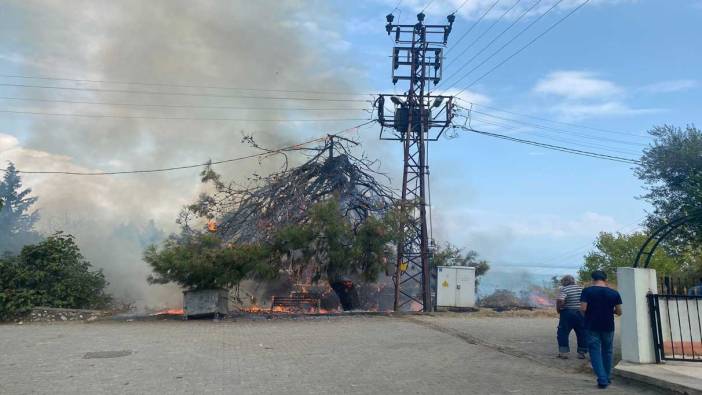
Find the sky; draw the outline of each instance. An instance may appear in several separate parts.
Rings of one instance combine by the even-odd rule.
[[[71,2],[2,0],[0,8],[0,162],[13,161],[23,170],[114,171],[175,166],[236,157],[257,151],[241,142],[242,134],[252,134],[263,146],[280,147],[364,123],[372,93],[402,93],[407,87],[390,81],[390,56],[393,44],[384,31],[385,15],[392,12],[401,23],[412,23],[423,8],[429,23],[443,24],[451,11],[457,15],[445,54],[444,80],[432,91],[459,95],[465,107],[473,103],[472,128],[635,159],[650,141],[645,131],[658,124],[699,124],[699,103],[702,98],[702,44],[696,39],[702,15],[702,1],[690,0],[667,2],[612,0],[592,0],[478,82],[472,82],[575,9],[582,1],[449,0],[283,1],[238,2],[224,1],[79,1]],[[430,144],[432,231],[435,240],[478,251],[497,270],[527,271],[541,275],[574,273],[599,232],[636,230],[648,207],[639,197],[644,191],[630,164],[581,157],[464,132]],[[118,284],[122,275],[134,283],[146,275],[138,249],[123,257],[122,253],[130,248],[109,246],[112,231],[128,223],[143,228],[151,221],[167,232],[176,230],[175,218],[182,207],[207,188],[199,183],[198,168],[169,173],[89,177],[25,174],[25,184],[38,195],[44,231],[67,229],[76,233],[86,252]],[[362,142],[363,149],[398,186],[401,176],[400,144],[378,140],[378,126],[368,125],[346,133]],[[215,167],[228,178],[245,184],[249,176],[279,169],[280,160],[244,161]],[[133,263],[120,269],[111,254]]]

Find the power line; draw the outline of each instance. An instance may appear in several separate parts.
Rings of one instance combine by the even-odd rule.
[[[598,128],[589,126],[566,122],[552,120],[547,118],[539,117],[522,113],[515,112],[494,107],[479,103],[469,102],[458,97],[455,98],[459,100],[472,106],[477,106],[482,107],[496,111],[513,115],[525,117],[547,122],[568,126],[602,132],[604,133],[608,133],[638,137],[644,137],[640,134],[625,132],[609,129]]]
[[[466,47],[463,50],[459,55],[452,59],[457,59],[464,55],[468,49],[469,49],[479,41],[483,37],[489,32],[513,9],[521,2],[521,0],[517,0],[514,4],[505,11],[485,30],[474,40]],[[445,66],[447,69],[455,61],[450,60]]]
[[[452,78],[471,63],[475,59],[479,56],[486,50],[496,41],[503,35],[513,27],[525,16],[541,2],[541,0],[536,0],[530,7],[525,10],[505,29],[492,39],[489,43],[476,53],[474,55],[449,77],[444,80],[448,80]],[[563,0],[559,0],[559,2],[554,5],[554,7],[562,1]],[[514,37],[517,37],[522,33],[520,32]],[[538,21],[538,17],[531,25],[535,22]],[[548,13],[549,9],[546,13]],[[546,14],[544,13],[542,16]]]
[[[206,93],[174,92],[166,92],[143,90],[115,89],[93,88],[63,87],[39,85],[18,84],[8,83],[0,83],[0,86],[46,89],[77,91],[83,91],[113,93],[142,94],[170,96],[216,97],[219,98],[241,98],[248,99],[271,100],[309,101],[345,102],[368,102],[368,100],[354,99],[324,98],[296,97],[262,96],[240,95],[226,95]]]
[[[214,85],[186,84],[170,83],[135,81],[101,80],[97,79],[88,79],[68,78],[44,76],[35,76],[4,74],[0,74],[0,77],[5,78],[53,81],[63,81],[81,83],[119,84],[126,85],[161,87],[183,88],[196,89],[212,89],[240,91],[267,92],[294,93],[329,94],[339,95],[358,96],[364,94],[358,93],[350,93],[347,91],[325,91],[303,90],[267,89],[257,88],[248,88]]]
[[[176,104],[137,103],[110,102],[98,101],[67,100],[57,99],[30,98],[20,97],[0,96],[0,99],[7,100],[27,101],[36,102],[54,103],[77,104],[104,105],[114,106],[137,107],[172,108],[187,108],[210,109],[245,110],[270,110],[274,111],[278,110],[285,111],[364,111],[367,109],[357,108],[316,108],[294,107],[255,107],[204,105],[196,105],[186,104],[182,105]]]
[[[118,175],[125,174],[139,174],[164,172],[194,168],[202,167],[211,165],[235,162],[258,157],[270,156],[270,155],[298,149],[315,142],[323,141],[328,136],[325,136],[312,139],[297,144],[291,145],[274,150],[268,150],[265,152],[228,159],[216,161],[210,161],[203,163],[165,168],[104,172],[80,172],[58,171],[26,171],[18,170],[18,173],[27,174],[40,174],[63,175],[90,176]],[[376,121],[371,120],[364,123],[332,133],[340,134],[355,130]]]
[[[646,147],[649,145],[647,144],[608,138],[606,137],[589,135],[567,130],[555,128],[544,125],[518,120],[511,118],[503,117],[473,109],[474,110],[467,110],[471,113],[475,113],[487,116],[493,118],[510,122],[516,123],[535,128],[565,134],[571,134],[582,138],[599,141],[607,141],[618,144],[642,147]],[[459,108],[466,110],[460,106]]]
[[[215,117],[178,117],[156,116],[144,116],[138,115],[134,116],[124,115],[126,116],[111,114],[96,114],[74,113],[52,113],[29,111],[21,111],[0,109],[0,113],[4,113],[24,115],[41,116],[75,117],[94,118],[127,119],[142,119],[165,120],[211,121],[224,121],[247,122],[326,122],[349,121],[360,121],[367,118],[331,118],[309,119],[259,119],[237,118]]]
[[[491,59],[495,57],[499,53],[523,34],[533,26],[537,23],[551,11],[557,7],[563,0],[559,0],[555,3],[548,9],[536,18],[523,29],[506,42],[499,48],[482,61],[477,65],[471,69],[458,80],[455,84],[457,84],[469,76],[473,72],[481,67]],[[468,63],[473,60],[477,56],[473,56]],[[536,6],[537,2],[532,7]],[[464,67],[468,65],[465,63]]]
[[[460,42],[473,30],[477,27],[477,26],[486,16],[499,2],[501,0],[496,0],[492,5],[488,7],[486,11],[475,21],[467,31],[462,34],[459,38],[453,45],[453,47],[449,48],[446,53],[447,55],[451,50],[452,48],[457,47]],[[469,0],[465,0],[454,12],[455,13],[459,11]]]
[[[450,14],[454,14],[456,13],[466,5],[469,0],[465,0]]]
[[[593,247],[593,242],[588,244],[580,247],[576,249],[570,250],[568,252],[560,254],[542,261],[544,263],[549,263],[561,260],[572,257],[579,254],[584,250]],[[622,227],[614,231],[615,232],[619,233],[626,230],[627,228],[631,228],[635,225],[630,225],[628,226]],[[646,217],[644,216],[638,220],[636,224],[641,223]]]
[[[533,44],[536,41],[542,37],[577,11],[589,2],[591,0],[586,0],[574,9],[563,17],[550,26],[544,31],[540,34],[535,37],[525,45],[505,59],[499,63],[461,90],[455,95],[457,95],[470,88],[471,87],[511,59]],[[501,49],[496,52],[498,52],[503,48],[499,48]]]
[[[517,138],[500,134],[488,132],[462,126],[458,126],[454,127],[465,131],[510,141],[544,148],[577,155],[586,156],[601,159],[624,163],[639,165],[641,162],[634,159],[623,157],[610,155],[589,151],[580,150],[567,147],[543,143],[535,141]]]
[[[433,0],[429,0],[428,2],[421,11],[422,12],[423,12],[435,1]]]
[[[605,145],[593,143],[588,143],[564,139],[542,134],[535,132],[528,132],[535,136],[562,143],[570,144],[578,147],[598,149],[624,155],[631,155],[636,156],[640,154],[640,152],[636,152],[626,151],[619,149],[614,148]],[[510,126],[512,125],[506,125],[502,123],[498,123],[484,120],[484,119],[474,117],[472,118],[482,123],[494,126],[501,127]]]

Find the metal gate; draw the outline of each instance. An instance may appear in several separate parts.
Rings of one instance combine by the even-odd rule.
[[[656,361],[659,364],[662,360],[702,362],[702,285],[692,286],[684,286],[681,281],[674,282],[670,277],[663,277],[659,286],[660,294],[647,294]]]

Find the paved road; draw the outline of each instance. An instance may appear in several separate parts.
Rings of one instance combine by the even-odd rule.
[[[501,343],[512,344],[532,332],[553,340],[554,320],[513,318],[490,319],[440,315],[436,317],[339,317],[293,320],[188,321],[64,323],[0,326],[0,394],[50,393],[54,394],[103,393],[149,394],[200,393],[261,394],[443,394],[466,393],[489,394],[576,394],[599,393],[591,376],[519,347],[507,347]],[[624,394],[651,394],[652,390],[614,381],[607,393]]]

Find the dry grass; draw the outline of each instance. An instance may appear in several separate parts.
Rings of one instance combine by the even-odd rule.
[[[445,312],[431,313],[434,314],[450,317],[455,317],[464,316],[467,318],[487,318],[485,317],[494,318],[558,318],[558,313],[552,308],[543,308],[545,309],[535,308],[531,310],[527,309],[518,309],[499,311],[499,312],[489,308],[481,308],[477,311],[471,312]]]

